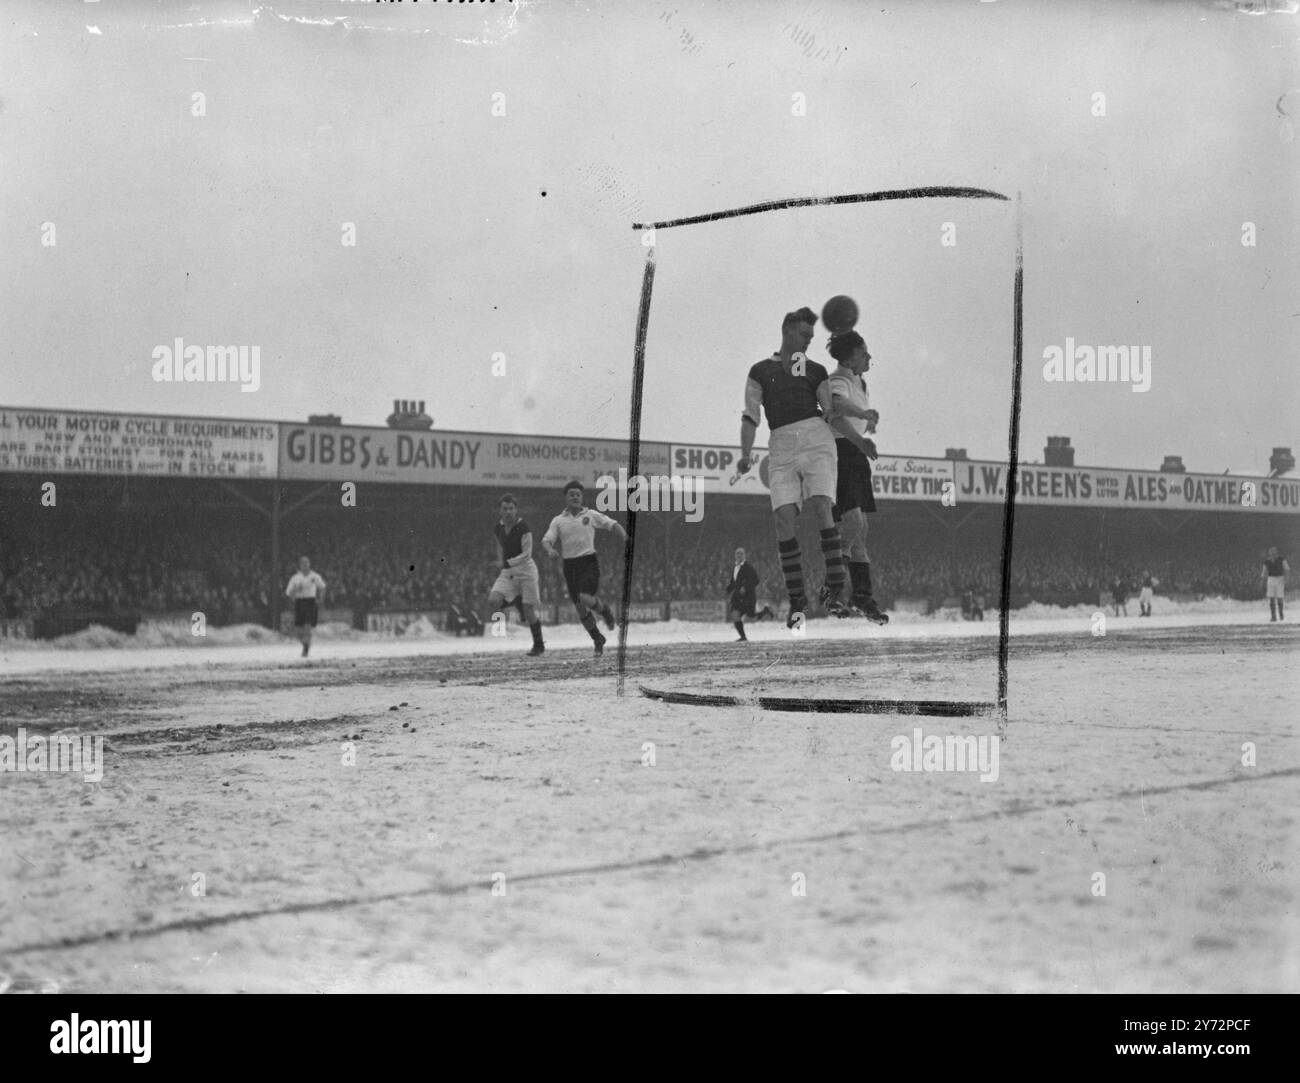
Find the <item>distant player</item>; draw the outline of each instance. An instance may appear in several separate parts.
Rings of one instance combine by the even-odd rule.
[[[1143,571],[1142,576],[1142,583],[1139,595],[1140,616],[1147,617],[1152,616],[1152,604],[1154,597],[1154,588],[1159,585],[1159,581],[1152,576],[1149,571]]]
[[[499,612],[504,621],[503,606],[520,602],[523,616],[531,631],[533,644],[527,656],[534,657],[544,654],[542,626],[537,614],[540,603],[539,572],[532,555],[532,533],[527,523],[518,517],[517,504],[514,494],[505,494],[499,502],[500,519],[493,530],[501,552],[502,568],[490,591],[489,610],[495,621]]]
[[[879,608],[873,596],[870,559],[866,546],[868,523],[866,515],[876,511],[872,482],[871,461],[878,457],[875,442],[866,434],[874,433],[879,414],[870,407],[864,374],[869,369],[871,357],[863,339],[855,330],[831,337],[828,350],[839,363],[829,379],[832,402],[831,427],[836,436],[837,484],[834,513],[840,521],[843,543],[849,554],[848,568],[852,590],[851,603],[853,612],[882,625],[890,619]]]
[[[1118,617],[1123,609],[1123,615],[1127,616],[1126,604],[1128,593],[1128,588],[1122,576],[1117,576],[1111,587],[1112,601],[1115,616]]]
[[[1286,578],[1290,570],[1288,562],[1280,556],[1277,547],[1269,547],[1262,566],[1261,577],[1266,581],[1266,596],[1269,602],[1271,622],[1284,620],[1284,599]]]
[[[759,576],[755,570],[746,560],[746,551],[742,548],[736,548],[734,556],[735,562],[732,574],[726,589],[728,593],[728,620],[732,622],[739,636],[737,642],[747,642],[747,637],[744,626],[745,618],[756,619],[756,594],[759,583]]]
[[[783,317],[781,347],[770,357],[753,365],[747,376],[742,417],[739,473],[747,473],[762,410],[772,433],[768,457],[770,496],[774,514],[780,561],[790,602],[787,626],[794,627],[807,607],[802,560],[797,535],[797,516],[806,502],[819,527],[826,572],[823,600],[829,614],[846,617],[850,611],[843,598],[846,577],[839,529],[831,513],[837,481],[837,461],[834,439],[827,421],[832,408],[827,369],[807,358],[805,352],[812,339],[817,316],[806,306]]]
[[[286,589],[286,596],[294,600],[294,622],[302,648],[302,657],[308,657],[312,636],[312,630],[318,622],[318,601],[323,595],[326,588],[325,580],[311,568],[308,556],[301,556],[299,562],[299,570],[291,578]]]
[[[600,570],[594,543],[595,530],[613,530],[626,546],[627,535],[620,523],[600,512],[584,508],[583,485],[575,480],[564,487],[566,509],[553,519],[542,540],[543,548],[553,557],[562,557],[566,584],[583,626],[591,637],[595,646],[595,656],[601,656],[606,640],[597,627],[593,611],[603,617],[608,629],[612,630],[615,624],[613,611],[598,597]]]

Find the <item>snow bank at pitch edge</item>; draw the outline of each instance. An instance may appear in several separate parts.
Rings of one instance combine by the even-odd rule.
[[[6,649],[62,650],[66,651],[175,648],[204,648],[293,642],[293,638],[251,623],[208,629],[205,636],[194,636],[187,628],[174,623],[158,624],[145,621],[132,636],[97,625],[53,640],[7,640]],[[323,642],[392,642],[454,639],[422,617],[399,634],[358,631],[339,621],[317,627],[314,638]],[[1264,601],[1237,601],[1216,597],[1181,603],[1157,597],[1154,604],[1155,618],[1210,616],[1259,616],[1266,611]],[[1095,612],[1104,612],[1108,620],[1139,620],[1136,600],[1129,604],[1128,617],[1115,618],[1111,607],[1087,606],[1061,607],[1036,603],[1012,611],[1013,624],[1090,620]],[[637,628],[657,639],[663,634],[673,638],[695,639],[691,632],[703,633],[714,623],[672,621],[637,624]],[[959,610],[952,608],[925,615],[903,612],[891,613],[891,626],[918,626],[964,623]],[[997,609],[986,609],[984,625],[998,620]],[[778,627],[777,622],[764,622],[750,627]],[[463,641],[472,650],[476,639]],[[511,626],[512,637],[523,630]]]

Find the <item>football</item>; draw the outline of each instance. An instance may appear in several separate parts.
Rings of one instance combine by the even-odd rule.
[[[839,334],[852,329],[858,320],[859,310],[855,300],[845,295],[837,295],[828,300],[823,307],[821,315],[823,324],[831,334]]]

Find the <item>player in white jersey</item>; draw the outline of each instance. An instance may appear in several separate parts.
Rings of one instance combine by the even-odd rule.
[[[888,616],[880,610],[873,596],[870,559],[866,545],[868,522],[866,515],[876,511],[870,462],[878,457],[875,443],[867,434],[874,433],[879,414],[871,408],[863,374],[869,369],[871,357],[863,339],[855,330],[830,337],[828,350],[839,364],[829,378],[832,406],[830,423],[836,437],[838,472],[834,515],[841,525],[842,543],[847,550],[851,589],[851,611],[878,624],[888,623]]]
[[[608,629],[612,630],[615,622],[613,612],[599,597],[599,565],[594,543],[595,530],[613,530],[626,546],[627,536],[621,524],[600,512],[586,509],[583,504],[583,486],[576,479],[564,487],[566,509],[553,519],[542,540],[543,547],[552,558],[563,557],[564,574],[569,593],[578,613],[581,623],[593,640],[596,656],[601,656],[606,640],[597,627],[592,611],[603,616]]]
[[[1281,557],[1276,547],[1270,547],[1262,564],[1261,577],[1266,581],[1266,596],[1269,602],[1271,623],[1284,619],[1284,602],[1286,578],[1290,570],[1289,565],[1285,558]]]
[[[302,556],[299,561],[299,570],[291,578],[286,589],[286,596],[294,600],[295,611],[294,621],[302,647],[302,657],[308,657],[312,636],[312,630],[318,622],[318,601],[323,595],[326,588],[325,580],[311,568],[308,556]]]
[[[532,535],[528,524],[518,517],[516,500],[513,494],[507,494],[499,501],[500,519],[495,528],[495,535],[501,552],[502,568],[490,591],[489,606],[493,621],[504,620],[503,606],[521,600],[524,619],[528,622],[533,637],[533,647],[527,654],[535,657],[544,653],[542,627],[536,611],[540,605],[539,574],[532,555]]]

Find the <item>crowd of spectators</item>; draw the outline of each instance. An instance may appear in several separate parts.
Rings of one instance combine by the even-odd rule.
[[[221,524],[206,524],[201,530],[170,519],[99,517],[88,521],[36,517],[27,523],[7,522],[0,526],[0,609],[5,617],[28,617],[51,611],[160,612],[189,608],[211,612],[218,621],[237,612],[265,612],[267,605],[265,577],[257,577],[258,557],[241,533]]]
[[[90,518],[41,517],[0,521],[0,607],[6,617],[32,617],[55,610],[150,613],[203,609],[215,623],[265,618],[273,588],[281,592],[300,554],[307,554],[329,585],[325,605],[363,612],[384,609],[441,609],[453,604],[482,608],[499,567],[497,549],[480,516],[454,514],[423,521],[297,517],[286,525],[278,587],[272,588],[266,522],[253,514],[210,517],[144,514],[134,509]],[[1106,592],[1117,578],[1135,592],[1144,573],[1160,579],[1160,590],[1257,598],[1264,537],[1139,529],[1116,521],[1082,520],[1087,528],[1038,515],[1018,523],[1012,559],[1012,589],[1019,597],[1050,601]],[[759,600],[776,606],[785,598],[770,517],[760,509],[716,514],[696,524],[676,523],[665,537],[665,524],[642,520],[638,531],[632,599],[639,602],[722,598],[731,574],[734,549],[743,546],[760,577]],[[993,603],[1000,584],[1000,523],[992,517],[950,533],[924,517],[874,516],[869,540],[877,595],[887,602],[903,597],[939,601],[974,591]],[[604,597],[617,602],[622,588],[623,557],[612,537],[598,535]],[[540,552],[541,523],[533,523],[544,604],[568,604],[559,565]],[[813,593],[820,584],[822,563],[816,535],[806,528],[800,539]]]

